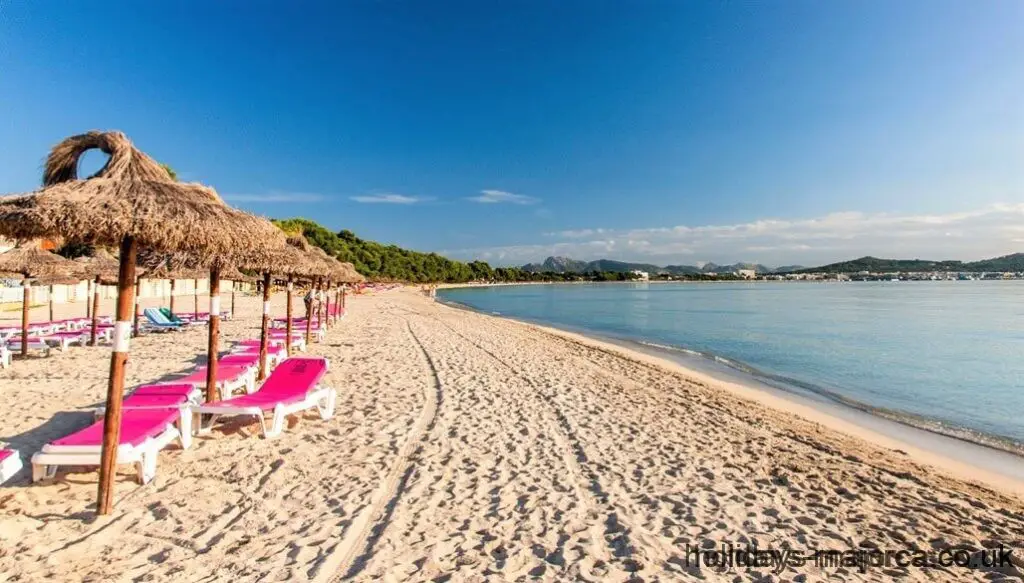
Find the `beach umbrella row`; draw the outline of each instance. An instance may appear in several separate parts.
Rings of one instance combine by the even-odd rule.
[[[66,139],[54,147],[46,161],[42,188],[36,192],[0,199],[0,235],[22,240],[59,237],[92,245],[96,251],[90,256],[72,262],[41,249],[38,244],[24,243],[0,256],[0,272],[20,274],[26,281],[26,306],[23,310],[23,334],[27,331],[28,281],[34,277],[84,277],[93,281],[93,343],[95,339],[99,284],[113,281],[118,287],[105,414],[97,512],[104,515],[112,511],[114,478],[126,365],[137,308],[136,294],[141,278],[172,280],[171,306],[174,302],[173,286],[176,279],[210,277],[210,311],[208,337],[207,398],[213,400],[218,363],[221,279],[250,280],[239,268],[262,273],[264,306],[261,329],[260,376],[265,377],[269,319],[269,289],[274,273],[287,278],[287,334],[291,337],[293,284],[303,279],[316,289],[336,283],[362,281],[354,269],[310,246],[301,235],[288,236],[267,220],[227,206],[211,187],[175,182],[163,167],[138,149],[122,133],[93,131]],[[109,160],[95,175],[81,180],[76,174],[81,155],[95,148],[109,155]],[[313,313],[307,311],[307,339]],[[116,258],[103,247],[118,248]]]
[[[280,232],[265,220],[228,207],[211,187],[174,182],[163,166],[136,148],[121,132],[92,132],[70,137],[54,147],[46,161],[42,188],[34,193],[8,198],[0,203],[0,234],[17,239],[63,237],[96,245],[119,247],[118,291],[104,425],[97,512],[108,515],[113,508],[113,481],[119,437],[126,362],[129,356],[137,256],[140,247],[169,252],[185,252],[212,265],[210,274],[219,276],[219,258],[268,251],[280,244]],[[95,148],[110,156],[106,164],[92,177],[80,180],[77,174],[80,156]],[[217,302],[212,298],[210,334],[212,346],[218,326]]]
[[[35,278],[66,278],[77,273],[78,266],[72,261],[51,252],[42,249],[40,240],[30,239],[17,244],[14,248],[0,254],[0,273],[11,275],[21,275],[23,284],[21,335],[21,356],[27,356],[29,342],[28,341],[29,313],[31,302],[31,281]]]

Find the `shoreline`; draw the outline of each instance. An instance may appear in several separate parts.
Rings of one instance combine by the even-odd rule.
[[[784,413],[790,413],[811,422],[881,447],[903,453],[918,462],[929,465],[966,482],[977,482],[1024,499],[1024,457],[1006,449],[936,431],[839,401],[827,402],[768,384],[752,374],[730,366],[728,372],[698,369],[684,362],[684,349],[661,346],[632,339],[609,337],[593,331],[565,329],[552,324],[485,312],[454,300],[439,297],[437,302],[449,307],[509,321],[601,350],[613,352],[623,357],[658,366],[744,399]]]

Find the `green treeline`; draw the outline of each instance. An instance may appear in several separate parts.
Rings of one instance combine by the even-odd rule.
[[[493,268],[484,261],[475,261],[466,263],[445,258],[435,253],[423,253],[361,239],[349,230],[334,233],[313,221],[299,218],[273,221],[286,232],[302,232],[309,242],[342,261],[351,262],[359,273],[374,280],[421,282],[463,282],[480,280],[499,281],[519,281],[535,279],[542,280],[517,268]]]

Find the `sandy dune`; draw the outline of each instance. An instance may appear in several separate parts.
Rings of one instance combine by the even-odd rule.
[[[199,439],[190,451],[164,451],[155,482],[137,487],[127,471],[120,477],[115,515],[97,520],[92,514],[97,474],[73,473],[48,484],[29,485],[27,472],[0,488],[0,581],[83,580],[145,581],[414,580],[488,581],[765,580],[888,580],[895,574],[911,580],[1020,580],[1024,563],[998,571],[896,568],[820,570],[811,566],[719,572],[686,564],[686,546],[757,543],[760,548],[884,549],[1006,546],[1024,550],[1024,503],[1019,497],[965,482],[913,462],[906,456],[748,401],[644,360],[521,324],[439,305],[412,291],[396,291],[352,300],[348,318],[310,351],[332,359],[327,383],[339,390],[338,415],[325,423],[313,413],[295,421],[281,438],[259,440],[251,426],[235,425]],[[102,401],[108,349],[80,349],[19,363],[0,376],[0,399],[4,404],[0,441],[30,454],[46,442],[89,422],[89,408]],[[176,334],[149,335],[134,342],[128,382],[148,381],[191,367],[205,346],[205,329]],[[260,304],[252,297],[239,302],[238,317],[224,326],[227,339],[253,336]],[[274,297],[276,313],[283,313],[283,296]]]

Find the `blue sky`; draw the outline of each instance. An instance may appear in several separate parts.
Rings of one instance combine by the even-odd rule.
[[[377,240],[501,264],[540,260],[550,253],[675,263],[752,261],[807,264],[868,254],[972,259],[1024,249],[1024,24],[1024,4],[1018,1],[644,2],[369,2],[298,3],[298,8],[270,2],[5,2],[0,11],[0,193],[35,189],[46,149],[67,135],[91,129],[122,129],[145,151],[176,168],[184,179],[212,184],[230,203],[272,217],[303,216]]]

